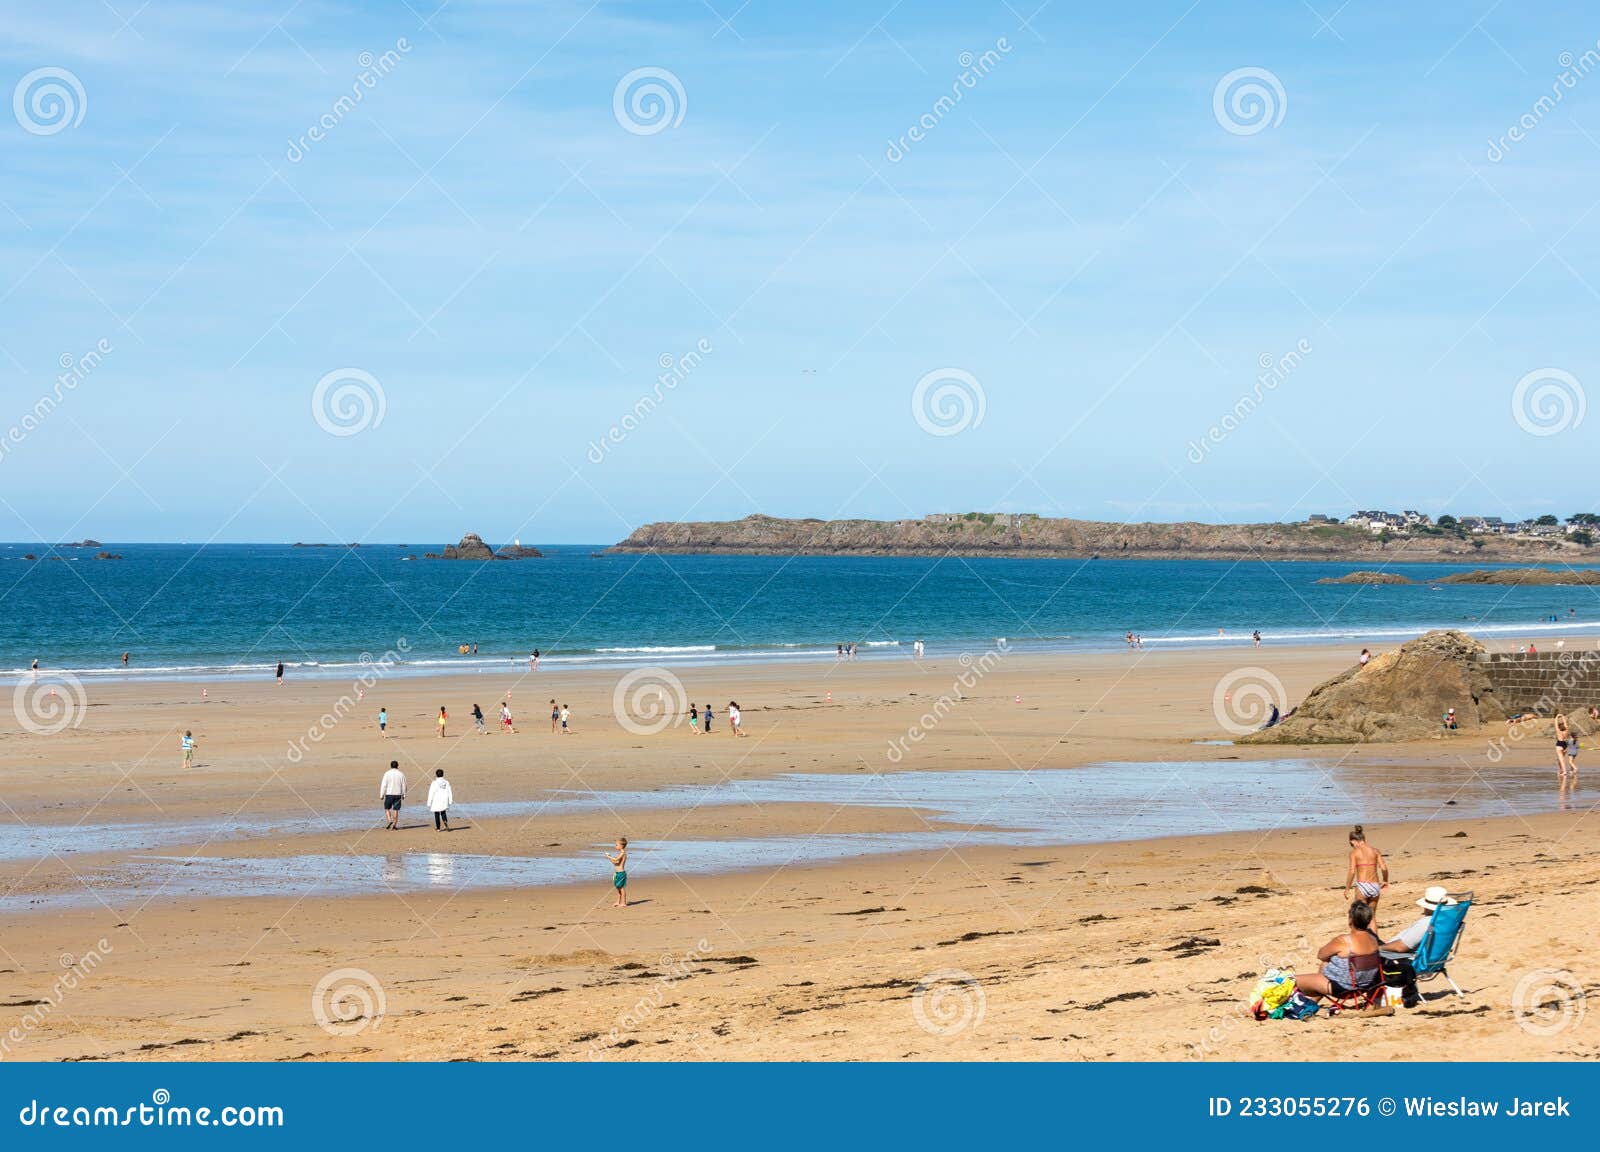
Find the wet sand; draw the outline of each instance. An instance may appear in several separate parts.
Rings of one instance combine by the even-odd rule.
[[[294,762],[285,753],[355,690],[342,682],[217,684],[201,702],[199,684],[93,684],[78,728],[0,736],[9,776],[0,821],[36,825],[269,826],[271,834],[195,840],[171,856],[227,860],[309,856],[592,856],[593,881],[581,885],[416,891],[379,882],[369,895],[292,897],[108,893],[105,879],[143,853],[125,848],[0,859],[0,1033],[10,1058],[340,1059],[1185,1058],[1379,1058],[1545,1059],[1597,1054],[1595,1020],[1556,1007],[1564,983],[1593,991],[1600,858],[1590,785],[1561,796],[1542,740],[1515,746],[1495,764],[1484,733],[1402,746],[1303,750],[1333,765],[1378,765],[1403,777],[1517,773],[1548,784],[1547,814],[1459,820],[1444,786],[1431,820],[1368,828],[1395,868],[1379,925],[1398,929],[1427,883],[1477,891],[1455,977],[1470,996],[1386,1019],[1253,1024],[1238,1014],[1255,973],[1272,964],[1305,970],[1343,918],[1344,829],[1306,828],[1292,806],[1258,832],[1072,846],[956,847],[823,864],[754,859],[740,872],[678,875],[649,869],[650,842],[921,832],[930,824],[920,810],[798,803],[472,816],[473,809],[562,788],[576,795],[775,779],[783,774],[1068,769],[1114,761],[1146,766],[1208,760],[1229,771],[1285,752],[1192,743],[1226,737],[1213,706],[1216,685],[1240,667],[1266,668],[1292,701],[1350,661],[1349,650],[1259,649],[1002,658],[979,675],[953,659],[678,671],[690,699],[717,704],[717,733],[627,732],[612,714],[618,672],[397,679],[376,684]],[[401,833],[380,831],[377,781],[389,758],[399,759],[418,799],[436,766],[448,770],[467,829],[435,834],[420,804],[409,804]],[[602,846],[619,834],[634,840],[630,909],[614,910]],[[509,688],[519,717],[515,737],[492,729],[498,702]],[[551,735],[547,699],[572,705],[573,734]],[[731,695],[743,705],[747,739],[728,736],[723,706]],[[195,769],[181,768],[177,740],[189,728],[201,745]],[[69,892],[96,902],[65,909],[27,904]],[[471,734],[473,700],[490,716],[491,736]],[[372,719],[381,703],[391,711],[390,738],[380,739]],[[446,740],[433,735],[438,704],[453,717]],[[1195,832],[1219,826],[1197,810]]]

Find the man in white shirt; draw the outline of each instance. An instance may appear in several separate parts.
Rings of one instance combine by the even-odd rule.
[[[380,796],[382,800],[387,822],[386,829],[397,830],[402,802],[407,789],[405,776],[400,770],[397,761],[391,761],[390,767],[384,775],[380,784]]]
[[[1383,943],[1380,950],[1386,984],[1400,987],[1403,1005],[1408,1008],[1417,1006],[1420,1000],[1412,958],[1421,945],[1432,924],[1432,915],[1438,907],[1457,903],[1443,886],[1435,885],[1426,889],[1424,896],[1416,902],[1424,914],[1405,928],[1394,939]]]

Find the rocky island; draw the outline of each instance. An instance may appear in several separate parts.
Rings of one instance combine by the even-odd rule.
[[[1459,562],[1462,557],[1514,560],[1569,555],[1577,562],[1588,554],[1583,545],[1562,540],[1498,536],[1466,538],[1449,533],[1408,538],[1403,547],[1364,528],[1332,523],[1205,524],[1201,523],[1124,523],[1052,518],[1012,513],[951,513],[895,521],[790,519],[755,514],[733,522],[661,522],[644,525],[606,551],[617,553],[788,555],[985,556],[1088,558],[1334,560],[1393,557],[1409,562]]]
[[[1316,581],[1317,584],[1355,585],[1411,585],[1417,582],[1399,574],[1380,571],[1360,570],[1337,577],[1325,577]]]
[[[1524,568],[1474,570],[1443,577],[1437,582],[1443,584],[1522,586],[1527,585],[1549,586],[1568,585],[1600,585],[1600,569],[1558,570],[1540,567]]]
[[[513,560],[542,557],[543,553],[536,548],[515,544],[506,546],[497,551],[492,549],[475,533],[467,533],[457,545],[447,546],[439,553],[429,552],[424,554],[424,559],[435,560]]]

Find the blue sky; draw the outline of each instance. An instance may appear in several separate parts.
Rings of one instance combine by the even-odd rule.
[[[898,517],[968,507],[1109,519],[1277,520],[1374,506],[1509,515],[1593,508],[1583,387],[1600,379],[1593,336],[1600,299],[1600,68],[1584,64],[1600,26],[1581,6],[1448,5],[1449,12],[1378,3],[962,4],[594,3],[216,4],[90,0],[9,6],[0,57],[13,112],[0,126],[0,539],[445,541],[473,529],[492,539],[606,542],[649,520],[774,515]],[[381,393],[381,419],[312,413],[318,381],[351,368],[323,389]],[[633,120],[620,80],[653,68],[668,102],[665,123]],[[1265,122],[1238,118],[1217,85],[1242,68],[1267,99]],[[25,78],[41,70],[66,98],[65,120],[30,104]],[[925,377],[955,405],[917,420],[912,398]],[[99,348],[98,364],[63,390],[59,364]],[[658,385],[661,362],[704,348],[677,383]],[[1292,354],[1290,370],[1264,388],[1260,366]],[[1490,148],[1526,117],[1522,139]]]

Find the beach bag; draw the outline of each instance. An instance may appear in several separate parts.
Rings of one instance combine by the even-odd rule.
[[[1315,1016],[1320,1009],[1320,1005],[1295,990],[1281,1009],[1281,1019],[1305,1020]]]
[[[1292,975],[1285,974],[1273,968],[1264,975],[1251,992],[1249,999],[1251,1014],[1258,1020],[1267,1018],[1282,1008],[1293,994],[1296,986]]]

